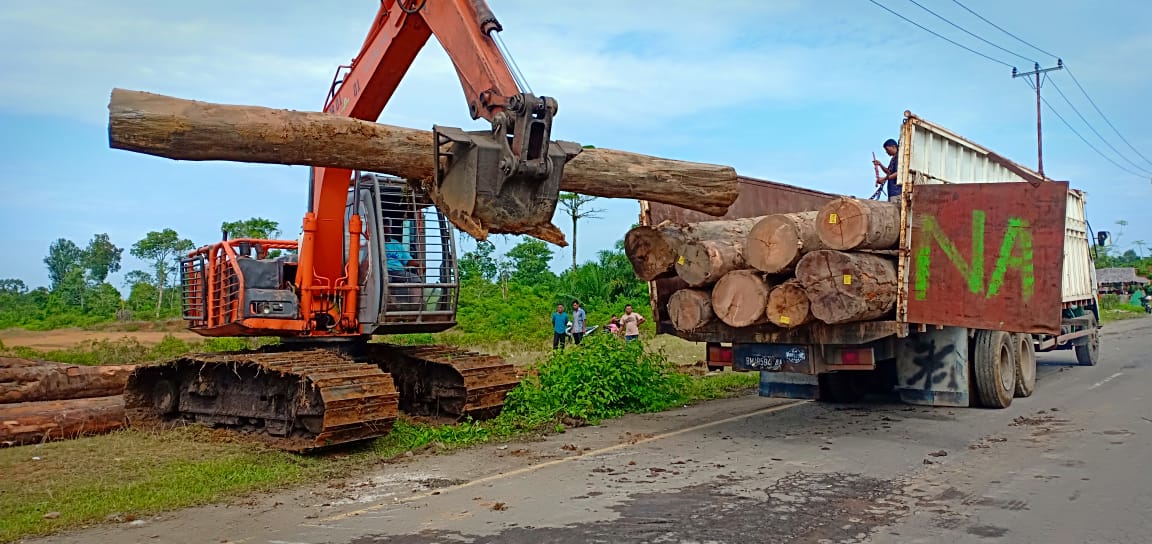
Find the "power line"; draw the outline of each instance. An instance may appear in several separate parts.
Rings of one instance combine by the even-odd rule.
[[[1075,129],[1046,99],[1042,98],[1043,103],[1048,107],[1051,112],[1057,116],[1071,132],[1077,136],[1086,145],[1102,157],[1110,162],[1118,168],[1134,176],[1145,179],[1145,176],[1124,167],[1111,158],[1104,154],[1094,146]]]
[[[957,5],[983,21],[1020,42],[1045,55],[1052,57],[1059,57],[1042,49],[1041,49],[999,26],[974,11],[963,4],[958,0],[953,0]]]
[[[983,42],[1009,54],[1017,57],[1029,62],[1035,63],[1035,60],[1021,55],[998,45],[964,28],[926,7],[915,0],[909,0],[910,2],[931,14],[941,20],[969,35]]]
[[[1126,144],[1141,158],[1150,164],[1152,164],[1152,160],[1150,160],[1142,154],[1123,136],[1103,113],[1081,85],[1070,69],[1066,70],[1074,82],[1097,112],[1113,130],[1122,141]]]
[[[935,32],[919,24],[874,0],[868,1],[901,19],[929,33],[954,45],[986,59],[1008,67],[1013,68],[1012,64],[1002,61],[968,47]]]
[[[1051,81],[1052,86],[1070,107],[1073,111],[1097,137],[1115,153],[1120,157],[1137,169],[1152,176],[1152,171],[1136,163],[1123,154],[1118,150],[1096,130],[1094,126],[1085,118],[1074,104],[1069,100],[1056,83],[1055,81]]]

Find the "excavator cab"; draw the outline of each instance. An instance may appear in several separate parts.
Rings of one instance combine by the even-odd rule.
[[[493,115],[491,131],[465,131],[458,128],[434,126],[435,177],[428,192],[454,225],[481,241],[490,233],[526,234],[564,246],[564,235],[550,222],[557,204],[564,165],[583,150],[577,142],[549,141],[552,118],[558,108],[554,99],[523,93],[510,97],[506,109]]]

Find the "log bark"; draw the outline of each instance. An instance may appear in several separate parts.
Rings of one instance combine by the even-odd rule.
[[[675,266],[676,274],[691,286],[696,287],[712,284],[731,271],[747,268],[743,255],[745,238],[749,232],[761,218],[745,218],[732,220],[703,222],[689,224],[684,227],[684,240],[681,244]]]
[[[892,249],[898,244],[900,233],[900,210],[899,203],[857,199],[849,197],[843,197],[832,201],[821,208],[816,220],[816,226],[819,237],[828,248],[836,250],[869,249]]]
[[[128,377],[134,369],[134,365],[102,366],[83,366],[47,363],[17,367],[0,368],[0,403],[12,403],[101,397],[119,395],[123,393]]]
[[[320,112],[306,112],[250,106],[214,104],[137,91],[113,89],[109,106],[109,135],[110,147],[179,160],[216,160],[329,167],[370,171],[398,176],[412,181],[427,182],[433,178],[433,137],[431,131],[391,126]],[[602,197],[636,199],[670,204],[718,216],[723,215],[738,195],[737,175],[733,167],[673,160],[616,150],[595,148],[585,149],[565,166],[560,190]]]
[[[826,248],[817,233],[815,223],[817,211],[770,215],[760,220],[749,233],[745,245],[745,259],[748,265],[764,272],[774,274],[791,270],[804,252]]]
[[[682,289],[672,293],[667,306],[669,317],[677,330],[688,332],[696,330],[712,321],[716,317],[712,307],[710,292],[706,290],[692,289]]]
[[[0,357],[0,372],[10,369],[45,366],[52,366],[62,364],[49,361],[8,357]]]
[[[625,252],[633,266],[634,271],[641,280],[649,281],[676,276],[675,266],[684,244],[716,239],[733,240],[749,230],[756,224],[756,219],[736,219],[685,224],[669,224],[657,226],[639,226],[632,229],[625,235]]]
[[[810,304],[807,293],[801,284],[796,279],[791,279],[781,284],[773,287],[768,296],[766,313],[769,321],[778,326],[785,328],[794,328],[810,322],[813,318],[810,309]]]
[[[796,278],[804,287],[810,303],[810,310],[814,317],[828,324],[835,324],[880,318],[892,310],[896,302],[898,286],[895,264],[881,256],[862,253],[851,253],[829,250],[820,250],[806,254],[796,266]]]
[[[0,405],[0,442],[9,445],[30,444],[94,434],[102,434],[124,427],[126,423],[123,396],[115,396],[55,401],[31,402]]]
[[[752,270],[737,270],[728,273],[716,283],[712,291],[712,301],[713,309],[719,319],[730,326],[738,328],[765,322],[768,295],[771,286],[760,271]]]

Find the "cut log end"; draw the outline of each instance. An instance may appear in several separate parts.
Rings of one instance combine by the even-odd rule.
[[[778,326],[785,328],[793,328],[806,324],[811,321],[813,317],[810,310],[810,303],[806,292],[799,282],[792,279],[782,284],[774,287],[769,293],[766,312],[769,321]]]
[[[717,282],[712,291],[712,300],[713,310],[719,319],[730,326],[738,328],[766,322],[765,313],[770,285],[761,272],[753,270],[738,270],[727,273]]]
[[[796,266],[796,278],[805,289],[810,303],[810,310],[814,317],[828,324],[836,324],[880,318],[892,310],[895,305],[898,289],[895,265],[885,257],[869,254],[822,250],[806,254]]]
[[[763,218],[752,228],[746,239],[744,256],[748,265],[767,273],[775,274],[791,269],[804,251],[811,251],[824,247],[815,231],[815,221],[817,212],[802,212],[804,213],[770,215]]]
[[[897,245],[899,238],[900,212],[898,203],[856,199],[849,197],[843,197],[832,201],[822,207],[816,219],[816,230],[821,241],[830,249],[840,250],[863,249],[889,249]]]
[[[672,294],[667,305],[669,316],[674,326],[678,330],[687,332],[697,330],[715,319],[715,315],[712,305],[710,293],[706,290],[690,289],[681,289]]]
[[[707,285],[718,282],[726,273],[746,267],[742,254],[742,243],[736,243],[726,240],[705,240],[683,245],[675,266],[677,274],[691,286],[696,287]]]
[[[637,277],[644,281],[648,281],[671,276],[675,274],[675,265],[678,253],[674,237],[675,228],[659,228],[648,226],[638,226],[628,231],[624,240],[625,252]]]

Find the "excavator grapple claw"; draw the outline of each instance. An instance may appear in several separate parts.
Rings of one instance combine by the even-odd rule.
[[[548,140],[550,123],[556,104],[550,99],[538,99],[529,95],[518,95],[515,108],[496,114],[491,131],[465,131],[458,128],[434,126],[436,176],[426,189],[438,207],[454,225],[481,241],[490,233],[527,234],[561,246],[567,245],[561,232],[551,222],[558,200],[564,165],[583,150],[578,143]],[[515,131],[516,137],[510,136],[509,131]]]

